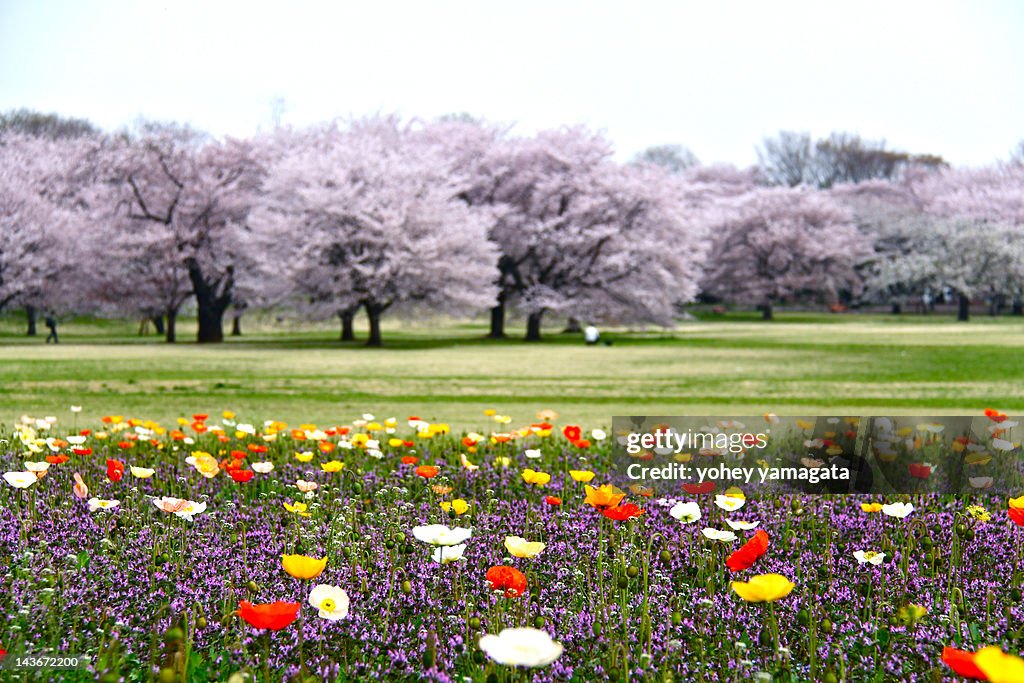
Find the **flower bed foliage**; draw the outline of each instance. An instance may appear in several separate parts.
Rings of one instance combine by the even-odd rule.
[[[343,425],[248,423],[233,414],[188,416],[170,427],[123,416],[107,416],[101,424],[81,424],[75,411],[67,418],[27,419],[0,435],[5,483],[0,490],[0,649],[9,653],[79,653],[93,656],[90,670],[37,673],[37,680],[222,681],[229,680],[642,681],[941,681],[959,675],[990,681],[1024,681],[1021,645],[1024,497],[907,495],[887,500],[864,496],[744,496],[741,491],[685,491],[670,481],[655,489],[627,485],[612,468],[609,434],[562,423],[548,410],[525,425],[489,410],[487,433],[452,434],[445,424],[413,418],[380,420],[368,415]],[[1020,458],[1012,427],[999,427],[996,434],[1016,449],[1000,457]]]

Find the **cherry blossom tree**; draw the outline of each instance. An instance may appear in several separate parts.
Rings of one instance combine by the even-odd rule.
[[[648,165],[621,167],[610,161],[612,150],[605,139],[580,127],[541,132],[532,138],[500,138],[485,152],[474,170],[475,184],[464,196],[471,205],[493,207],[497,220],[489,234],[501,251],[497,262],[499,295],[491,315],[491,337],[503,337],[506,308],[511,303],[527,315],[526,340],[540,340],[542,317],[549,312],[596,320],[669,322],[674,305],[695,295],[700,257],[706,246],[700,228],[687,221],[682,200],[682,181],[663,169]]]
[[[68,167],[78,152],[79,140],[72,138],[44,138],[13,132],[0,133],[0,308],[12,305],[24,306],[28,314],[28,335],[34,335],[36,311],[46,310],[52,313],[70,309],[75,288],[71,278],[71,267],[77,260],[74,237],[80,225],[76,213],[66,200],[63,183]]]
[[[326,126],[295,137],[294,148],[273,166],[265,187],[266,197],[252,217],[258,245],[268,243],[281,234],[296,235],[281,251],[289,280],[307,308],[323,315],[351,315],[363,308],[369,320],[369,346],[382,345],[380,322],[384,313],[393,308],[413,312],[448,312],[462,314],[490,306],[496,294],[493,282],[497,252],[486,236],[494,217],[488,209],[472,207],[458,197],[468,185],[436,147],[415,141],[415,132],[391,116],[354,121],[348,127]]]
[[[730,200],[718,203],[705,212],[705,219],[714,237],[714,244],[708,257],[703,286],[707,293],[724,300],[740,302],[758,301],[766,319],[772,319],[774,304],[799,297],[815,296],[835,304],[842,290],[856,295],[862,285],[855,269],[870,253],[868,243],[858,230],[849,211],[823,193],[803,188],[760,188]]]
[[[223,341],[223,313],[233,304],[238,280],[247,271],[252,253],[246,248],[247,216],[257,194],[264,173],[262,160],[251,141],[231,139],[213,140],[185,128],[161,125],[144,126],[138,135],[124,136],[113,145],[102,185],[112,191],[106,218],[131,252],[119,254],[126,283],[143,281],[161,307],[171,330],[180,291],[180,273],[185,272],[197,307],[199,343]]]

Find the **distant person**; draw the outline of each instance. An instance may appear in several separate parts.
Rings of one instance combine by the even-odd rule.
[[[47,316],[44,321],[45,325],[49,330],[49,333],[46,339],[47,344],[52,340],[56,345],[59,341],[57,331],[57,322],[53,316]]]
[[[586,344],[591,346],[597,344],[600,338],[599,330],[594,325],[588,325],[584,330],[584,337]]]

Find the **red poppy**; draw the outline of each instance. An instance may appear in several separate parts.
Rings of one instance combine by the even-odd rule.
[[[942,661],[960,676],[973,679],[985,681],[989,679],[986,674],[979,669],[974,661],[974,653],[969,652],[950,647],[945,647],[941,657]]]
[[[230,455],[233,459],[240,460],[244,459],[247,455],[247,452],[242,450],[231,450]]]
[[[80,437],[81,436],[89,436],[92,432],[92,430],[88,429],[84,429],[79,432]]]
[[[476,445],[476,440],[466,435],[461,441],[462,445],[466,447],[470,447]]]
[[[418,457],[409,455],[401,457],[401,464],[412,465],[418,463]]]
[[[1006,414],[994,409],[988,408],[984,410],[984,415],[989,418],[992,422],[1000,423],[1006,420],[1008,416]]]
[[[221,468],[230,472],[234,470],[240,470],[243,464],[243,460],[233,459],[226,459],[221,461],[220,466]]]
[[[108,459],[106,462],[108,479],[113,482],[117,482],[122,479],[124,472],[124,464],[120,461]]]
[[[414,442],[410,440],[407,440],[403,441],[403,446],[407,448],[411,448],[414,444]]]
[[[93,451],[88,447],[84,448],[73,448],[72,451],[75,455],[84,456],[91,455]]]
[[[1020,509],[1011,508],[1008,510],[1008,514],[1011,520],[1020,526],[1024,526],[1024,510]]]
[[[439,472],[439,468],[436,466],[423,465],[416,468],[415,473],[422,478],[429,479],[435,477]]]
[[[545,502],[549,505],[554,507],[562,505],[562,498],[555,496],[550,496],[550,495],[545,498]]]
[[[769,542],[769,538],[766,532],[762,530],[758,530],[753,537],[740,548],[732,553],[727,560],[726,564],[731,571],[736,572],[749,568],[761,557],[767,552]]]
[[[6,655],[6,650],[2,648],[0,648],[0,662],[1,660],[2,662]]]
[[[268,604],[252,604],[247,601],[241,601],[238,612],[240,617],[253,627],[280,630],[294,622],[298,615],[300,604],[280,601]]]
[[[64,454],[59,454],[57,455],[50,455],[46,456],[46,461],[52,464],[62,464],[70,458]]]
[[[209,416],[207,415],[209,414],[194,414],[192,417],[194,421],[199,422],[203,422],[207,420]]]
[[[264,445],[260,444],[253,444],[251,443],[247,445],[247,448],[250,452],[260,454],[264,454],[268,452],[268,447]]]
[[[194,422],[189,426],[197,433],[204,433],[208,431],[208,427],[205,423],[196,421],[198,422]]]
[[[624,521],[644,514],[645,510],[632,503],[626,503],[613,507],[604,509],[600,512],[605,516],[616,521]]]
[[[579,439],[572,442],[574,446],[580,449],[588,449],[591,445],[591,441],[586,439]]]
[[[134,443],[130,441],[121,441],[117,444],[120,449],[125,450],[132,448],[134,445]]]
[[[250,481],[254,475],[254,470],[242,470],[237,468],[235,469],[229,469],[228,472],[232,479],[237,482],[242,483]]]
[[[186,436],[183,431],[178,430],[173,430],[169,433],[173,441],[180,441],[185,440]]]
[[[563,428],[563,435],[571,442],[575,442],[581,439],[582,435],[581,427],[577,425],[568,425]]]
[[[509,566],[493,566],[486,572],[486,578],[491,589],[497,591],[503,591],[505,596],[509,598],[521,596],[525,591],[527,586],[527,580],[525,575],[521,571]]]
[[[695,495],[705,494],[713,492],[715,489],[715,482],[711,481],[707,481],[700,484],[692,484],[686,483],[682,484],[682,487],[685,492]]]
[[[347,427],[339,427],[335,429],[337,434],[342,436],[347,435],[350,431],[351,430]]]
[[[908,466],[910,476],[915,478],[926,479],[930,477],[931,473],[931,467],[929,464],[921,463],[910,463]]]

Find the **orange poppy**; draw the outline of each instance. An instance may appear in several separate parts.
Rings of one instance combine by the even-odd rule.
[[[439,469],[437,466],[423,465],[416,468],[415,474],[423,478],[428,479],[435,477],[439,473]]]
[[[401,463],[407,465],[412,465],[418,463],[418,458],[419,457],[415,456],[408,455],[401,458]]]
[[[602,514],[608,518],[617,521],[624,521],[644,514],[645,510],[632,503],[625,503],[614,507],[603,509]]]
[[[267,604],[254,604],[241,600],[238,612],[240,617],[253,627],[275,630],[281,630],[295,621],[298,615],[300,604],[280,601]]]
[[[992,408],[988,408],[984,410],[984,415],[989,418],[992,422],[1000,423],[1004,421],[1008,418],[1007,414],[1001,412]]]
[[[727,560],[726,564],[731,571],[736,572],[749,568],[761,557],[767,552],[769,542],[769,538],[766,532],[762,530],[758,530],[753,537],[740,548],[731,554]]]
[[[486,572],[486,579],[491,589],[495,591],[502,591],[507,598],[517,597],[523,594],[527,587],[527,580],[525,575],[521,571],[509,566],[493,566]]]
[[[545,498],[545,502],[552,507],[559,506],[562,504],[562,498],[555,496],[548,496]]]
[[[50,455],[46,456],[46,461],[51,464],[62,464],[70,458],[64,454],[59,454],[57,455]]]

